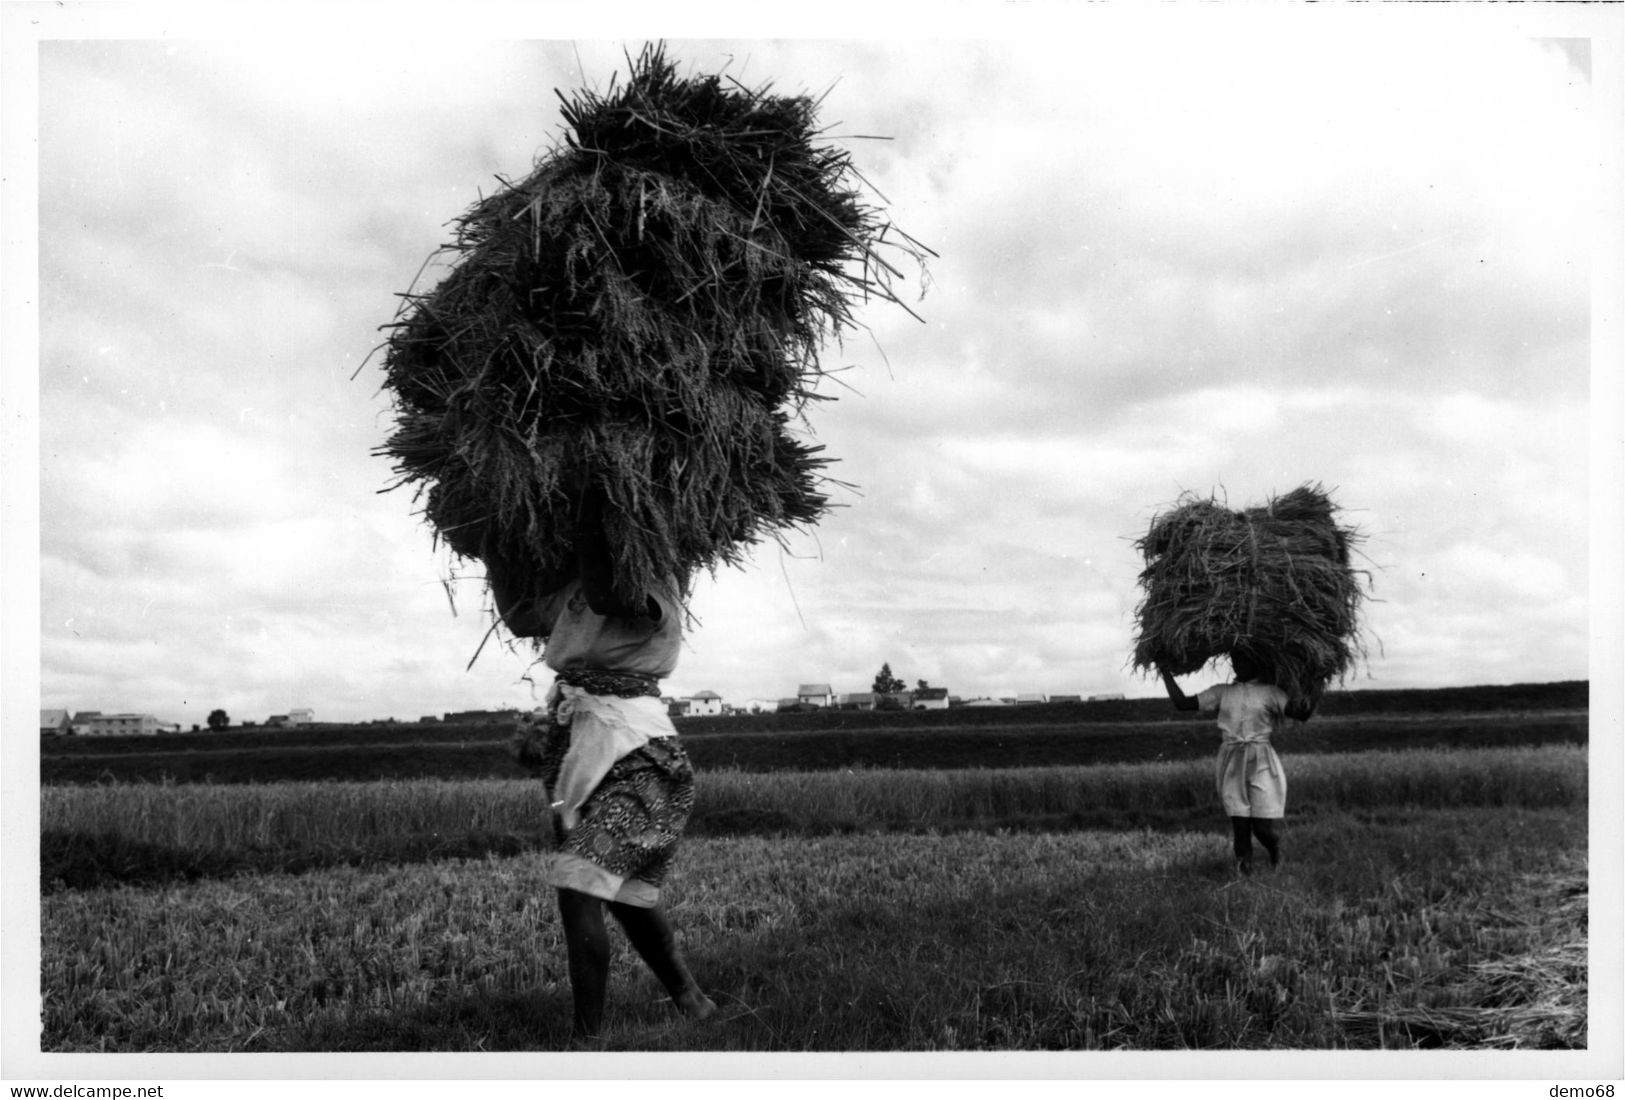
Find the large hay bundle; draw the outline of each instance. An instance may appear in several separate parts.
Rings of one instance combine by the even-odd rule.
[[[456,222],[453,269],[429,294],[407,294],[386,340],[385,376],[396,402],[397,428],[380,452],[394,459],[399,485],[416,482],[427,522],[456,555],[549,574],[571,563],[580,491],[588,481],[602,486],[610,502],[608,538],[616,550],[615,585],[624,593],[647,589],[660,574],[733,564],[760,536],[814,523],[827,510],[821,449],[794,436],[790,427],[817,386],[819,346],[851,325],[851,304],[872,295],[896,302],[880,248],[894,245],[918,260],[921,250],[860,201],[849,154],[821,142],[813,99],[749,90],[715,76],[681,78],[656,45],[641,52],[625,85],[564,99],[565,139],[522,180],[477,203]]]
[[[1351,552],[1361,537],[1355,529],[1337,523],[1337,508],[1320,486],[1304,485],[1261,506],[1234,512],[1212,500],[1186,495],[1172,509],[1155,516],[1146,535],[1135,542],[1146,563],[1139,580],[1145,594],[1137,610],[1138,629],[1133,664],[1138,669],[1161,668],[1178,675],[1196,671],[1212,660],[1242,651],[1263,665],[1264,673],[1296,700],[1318,697],[1331,681],[1345,677],[1361,654],[1359,611],[1363,600],[1362,573],[1351,566]]]

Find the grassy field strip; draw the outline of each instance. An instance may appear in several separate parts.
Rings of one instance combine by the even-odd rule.
[[[437,725],[407,725],[384,731],[368,728],[364,737],[354,738],[350,729],[339,728],[323,739],[283,734],[283,744],[273,739],[233,741],[222,735],[183,735],[156,740],[128,739],[116,747],[99,745],[94,737],[42,742],[42,753],[82,760],[116,760],[132,755],[232,754],[279,754],[294,748],[304,751],[371,749],[409,749],[452,744],[467,747],[504,743],[511,734],[507,725],[442,731]],[[1207,735],[1211,729],[1211,720],[1172,715],[1164,719],[1139,720],[1105,719],[1050,720],[1030,723],[1006,722],[972,729],[963,723],[945,724],[918,723],[899,728],[907,734],[1009,736],[1072,730],[1081,736],[1099,732],[1166,732],[1171,728],[1190,728]],[[1360,713],[1316,716],[1313,728],[1465,721],[1506,724],[1538,719],[1577,717],[1588,713],[1586,707],[1519,710],[1464,710],[1414,714]],[[700,739],[734,736],[858,736],[899,731],[890,727],[813,729],[777,731],[750,725],[747,719],[734,719],[735,729],[684,731],[682,719],[677,726],[684,736]]]
[[[293,783],[254,785],[124,784],[41,788],[41,830],[46,833],[117,836],[129,841],[178,849],[314,849],[333,845],[368,846],[413,837],[534,835],[547,828],[544,793],[534,780],[414,781],[369,783]],[[1049,819],[1145,810],[1216,809],[1210,760],[1167,763],[947,771],[874,770],[806,773],[707,772],[700,775],[695,831],[719,833],[995,826],[1028,818]],[[1385,806],[1578,806],[1587,796],[1585,748],[1554,745],[1546,748],[1311,755],[1286,760],[1294,813]]]
[[[1209,723],[1171,722],[1132,727],[1046,725],[929,730],[883,729],[701,734],[686,737],[690,755],[699,771],[832,772],[877,768],[949,771],[1023,767],[1072,767],[1211,759],[1217,740]],[[44,786],[137,782],[218,785],[311,782],[387,782],[422,779],[469,780],[524,777],[502,737],[469,738],[450,741],[276,746],[258,742],[212,751],[152,745],[141,752],[124,743],[104,755],[73,750],[41,755],[40,778]],[[1579,712],[1554,718],[1511,718],[1501,715],[1466,721],[1356,721],[1335,725],[1310,724],[1280,737],[1277,747],[1295,757],[1363,752],[1584,746],[1589,734],[1586,714]]]
[[[1586,813],[1576,809],[1457,809],[1396,811],[1377,822],[1334,813],[1290,826],[1286,867],[1245,881],[1229,874],[1224,831],[697,838],[688,842],[668,900],[696,973],[725,1011],[703,1026],[677,1020],[617,933],[608,1047],[644,1050],[1329,1049],[1389,1046],[1572,1047],[1585,1044]],[[120,887],[49,895],[42,902],[45,1049],[142,1051],[523,1050],[563,1048],[570,1014],[557,921],[534,854],[519,857],[250,876],[155,888]]]
[[[815,824],[896,829],[932,822],[959,827],[1016,821],[1024,817],[1053,818],[1136,811],[1216,808],[1212,761],[1206,759],[1156,764],[1099,765],[1090,767],[891,772],[879,769],[841,773],[816,772],[792,776],[741,772],[707,776],[700,795],[703,820],[778,825],[788,831],[804,831]],[[1312,755],[1286,760],[1291,805],[1323,811],[1381,806],[1562,806],[1583,804],[1587,794],[1585,749],[1556,745],[1550,748]]]
[[[323,742],[302,741],[283,745],[261,743],[237,745],[214,743],[176,748],[153,747],[143,751],[137,746],[98,752],[75,745],[72,751],[53,754],[59,757],[86,762],[116,762],[137,756],[167,759],[184,759],[194,756],[255,756],[272,758],[287,754],[291,749],[303,753],[348,752],[360,749],[371,751],[406,750],[447,747],[482,748],[505,745],[510,735],[505,731],[500,735],[481,737],[448,737],[418,736],[396,740],[347,741],[339,738]]]

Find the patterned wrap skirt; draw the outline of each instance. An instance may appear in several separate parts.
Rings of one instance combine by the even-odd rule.
[[[556,845],[547,876],[549,884],[608,900],[644,907],[655,906],[693,807],[695,795],[694,775],[688,756],[675,736],[655,737],[618,759],[584,802],[575,825],[567,829],[557,812],[552,819]],[[521,718],[520,759],[538,773],[550,792],[557,790],[560,770],[572,739],[569,721],[559,719],[557,702],[548,709]],[[659,695],[652,681],[597,672],[571,672],[560,673],[559,681],[574,684],[595,695]]]

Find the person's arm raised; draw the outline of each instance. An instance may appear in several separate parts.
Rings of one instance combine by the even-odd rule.
[[[1199,709],[1199,702],[1197,698],[1185,694],[1168,671],[1158,667],[1166,689],[1175,709],[1182,711],[1194,711]]]

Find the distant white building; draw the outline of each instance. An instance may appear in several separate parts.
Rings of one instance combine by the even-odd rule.
[[[920,710],[949,709],[948,688],[930,687],[916,689],[912,694],[912,709]]]
[[[287,724],[291,726],[311,725],[314,720],[314,713],[312,708],[294,708],[289,711],[287,717]]]
[[[797,694],[798,703],[821,707],[828,707],[832,705],[835,697],[829,684],[800,684]]]
[[[965,705],[971,707],[1000,707],[1012,705],[1005,700],[996,698],[983,697],[968,701]]]
[[[1103,693],[1101,694],[1092,694],[1088,696],[1088,702],[1124,700],[1124,693]]]
[[[878,698],[877,694],[873,692],[863,692],[859,693],[845,693],[840,695],[836,704],[840,709],[869,710],[876,709]]]
[[[40,733],[45,734],[59,735],[72,733],[72,724],[70,714],[66,709],[40,709]]]
[[[1041,704],[1047,701],[1046,694],[1039,692],[1023,692],[1016,695],[1016,703],[1019,705]]]
[[[84,711],[75,715],[72,720],[72,732],[78,735],[95,736],[157,735],[160,731],[158,720],[154,715],[130,713],[110,714],[105,715],[98,711]]]
[[[702,690],[687,698],[687,705],[686,714],[690,716],[709,715],[721,715],[723,707],[722,697],[716,693],[709,690]]]

